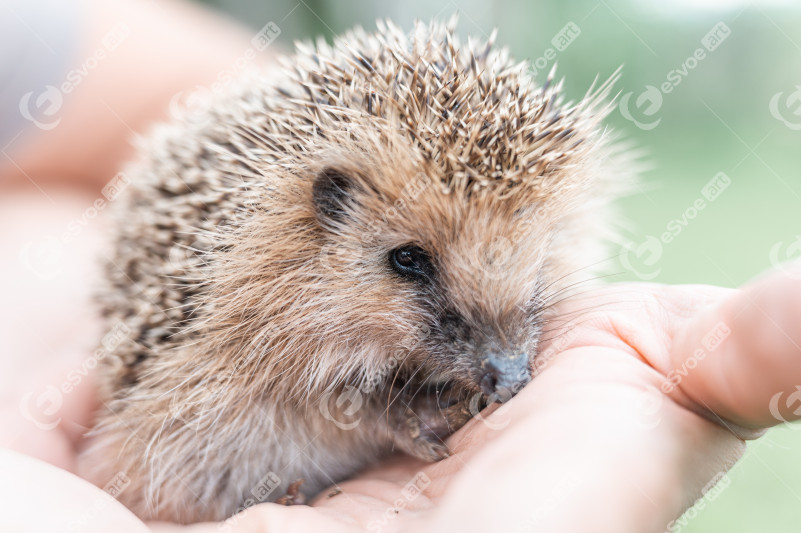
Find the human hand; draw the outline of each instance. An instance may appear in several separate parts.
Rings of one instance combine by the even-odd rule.
[[[613,285],[594,290],[564,305],[559,316],[546,331],[536,378],[508,403],[488,409],[448,440],[453,456],[433,465],[400,456],[322,493],[310,506],[283,507],[273,504],[259,504],[221,524],[190,525],[186,531],[450,531],[662,531],[691,504],[709,482],[732,466],[744,450],[743,438],[757,437],[760,429],[796,415],[770,412],[771,397],[791,391],[801,378],[801,276],[773,273],[740,291],[703,286]],[[117,532],[146,527],[120,506],[108,505]],[[65,407],[84,414],[92,408],[91,395],[74,395]],[[61,493],[82,496],[73,505],[86,506],[86,488]],[[152,524],[152,531],[181,531],[183,527]],[[79,436],[66,435],[78,449]],[[95,517],[89,527],[100,527],[102,520]],[[50,472],[46,477],[68,475]]]

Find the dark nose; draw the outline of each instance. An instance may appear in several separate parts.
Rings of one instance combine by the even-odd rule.
[[[487,356],[482,365],[482,374],[479,381],[479,385],[483,393],[488,396],[498,395],[503,402],[517,393],[531,378],[528,354],[498,354],[492,353]]]

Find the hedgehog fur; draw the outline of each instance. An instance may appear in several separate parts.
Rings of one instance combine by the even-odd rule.
[[[294,481],[303,477],[310,496],[397,449],[434,461],[448,453],[441,439],[472,416],[463,399],[492,392],[483,380],[488,357],[533,358],[549,309],[606,254],[602,242],[610,226],[608,204],[631,180],[627,156],[600,122],[610,109],[609,92],[616,77],[591,89],[578,103],[565,102],[552,74],[540,86],[493,41],[460,43],[451,24],[417,23],[408,35],[386,21],[372,34],[357,28],[329,44],[301,45],[280,71],[244,77],[206,107],[156,129],[126,173],[131,182],[116,210],[113,252],[108,259],[101,301],[109,326],[127,332],[103,360],[101,382],[103,405],[84,457],[92,478],[102,485],[120,471],[131,481],[118,498],[143,518],[187,522],[224,519],[251,502],[275,500]],[[387,263],[393,251],[411,246],[416,250],[409,276]],[[460,401],[440,403],[429,385],[448,390]],[[522,386],[529,375],[510,382]],[[345,391],[350,402],[336,402]]]

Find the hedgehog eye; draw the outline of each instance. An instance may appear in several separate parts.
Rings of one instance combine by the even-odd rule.
[[[390,263],[393,269],[398,273],[404,276],[420,278],[429,277],[433,271],[433,267],[430,259],[424,250],[417,246],[410,245],[398,248],[391,251],[389,255]]]

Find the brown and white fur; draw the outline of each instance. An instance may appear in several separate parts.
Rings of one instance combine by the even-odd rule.
[[[84,457],[101,485],[121,471],[131,480],[119,498],[142,518],[189,522],[224,519],[249,501],[274,500],[295,480],[304,478],[303,491],[310,496],[397,449],[432,461],[448,454],[441,440],[469,419],[468,398],[519,390],[530,378],[529,368],[550,305],[602,255],[601,239],[607,228],[607,205],[627,179],[626,166],[600,121],[608,111],[609,80],[575,104],[565,103],[550,76],[541,87],[492,42],[459,44],[450,26],[417,24],[408,36],[387,22],[373,35],[358,29],[338,38],[333,45],[301,46],[280,74],[246,79],[205,109],[158,129],[126,175],[132,182],[117,213],[115,243],[101,300],[111,329],[121,323],[128,336],[103,359],[103,407]],[[416,253],[411,276],[393,267],[393,251],[412,246]],[[265,476],[273,475],[278,486],[264,490]]]

